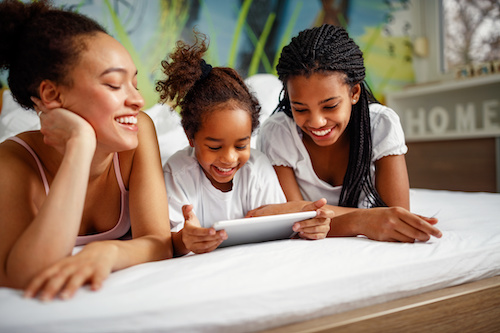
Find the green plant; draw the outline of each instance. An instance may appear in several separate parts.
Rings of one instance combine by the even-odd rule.
[[[156,76],[160,74],[155,75],[154,69],[159,67],[161,62],[168,54],[171,48],[180,37],[180,34],[187,20],[188,14],[186,3],[174,0],[166,1],[160,1],[160,7],[161,9],[159,27],[152,34],[147,49],[146,56],[141,56],[131,40],[117,14],[113,9],[109,0],[105,0],[104,2],[111,18],[116,34],[117,38],[129,52],[138,70],[138,85],[145,100],[145,109],[152,107],[159,100],[155,88],[155,84]]]
[[[268,38],[269,34],[271,31],[272,25],[275,19],[276,15],[275,13],[270,13],[266,21],[263,31],[258,40],[252,57],[248,71],[248,76],[255,75],[258,71],[260,61],[266,59],[265,63],[270,64],[266,57],[264,51],[264,47]]]
[[[235,66],[237,52],[239,41],[240,36],[248,14],[249,9],[253,0],[245,0],[239,12],[238,18],[232,40],[228,61],[228,66],[234,68]]]

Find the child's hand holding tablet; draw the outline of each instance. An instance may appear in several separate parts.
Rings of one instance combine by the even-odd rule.
[[[302,238],[313,239],[318,239],[325,238],[330,228],[330,222],[334,215],[333,211],[322,207],[326,204],[326,199],[322,199],[305,205],[299,202],[271,205],[267,205],[251,211],[247,214],[247,218],[222,221],[214,223],[213,228],[218,231],[225,231],[227,235],[227,239],[222,242],[221,247],[239,244],[250,243],[281,239],[290,238],[297,234]],[[302,211],[293,213],[279,213],[283,211],[290,211],[291,204],[299,206]],[[259,214],[275,214],[269,215],[259,216]]]
[[[224,230],[217,231],[212,228],[205,228],[201,227],[200,223],[193,211],[193,205],[185,205],[182,207],[185,220],[184,228],[180,232],[183,245],[186,249],[187,252],[191,251],[198,254],[210,252],[217,248],[228,236]],[[174,244],[174,246],[180,247],[180,244]],[[174,243],[176,240],[174,237]]]
[[[261,242],[266,241],[289,238],[295,234],[293,226],[296,222],[312,218],[316,216],[316,211],[309,211],[307,212],[291,213],[265,216],[245,218],[221,221],[214,223],[213,228],[218,231],[224,230],[227,235],[227,239],[222,242],[220,247],[240,244]]]

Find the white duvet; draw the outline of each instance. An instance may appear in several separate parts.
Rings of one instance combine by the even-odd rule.
[[[500,194],[455,192],[411,189],[412,211],[429,216],[436,213],[444,237],[423,243],[410,244],[378,242],[360,238],[333,238],[317,241],[287,240],[223,248],[207,254],[190,256],[141,265],[113,273],[98,293],[82,288],[72,300],[43,303],[37,300],[23,299],[20,291],[0,287],[0,332],[245,332],[266,329],[447,287],[500,274]]]

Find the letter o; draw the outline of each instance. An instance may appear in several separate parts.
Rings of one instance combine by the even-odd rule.
[[[449,120],[449,115],[445,109],[441,107],[435,107],[430,110],[428,118],[428,122],[429,128],[432,133],[438,134],[446,132],[449,124],[450,118]]]

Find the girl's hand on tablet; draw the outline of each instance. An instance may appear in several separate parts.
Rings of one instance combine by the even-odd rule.
[[[210,252],[217,248],[227,237],[227,235],[224,230],[217,231],[213,228],[202,228],[198,219],[192,210],[194,206],[190,205],[183,206],[183,211],[185,222],[184,227],[182,230],[182,241],[187,249],[197,254]]]
[[[310,219],[295,223],[293,227],[294,232],[297,232],[301,238],[310,239],[322,239],[326,237],[330,229],[330,225],[331,221],[335,214],[333,210],[326,208],[325,206],[327,202],[326,199],[323,198],[308,204],[303,207],[301,211],[316,211],[317,213],[316,217]]]

